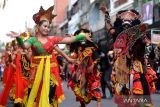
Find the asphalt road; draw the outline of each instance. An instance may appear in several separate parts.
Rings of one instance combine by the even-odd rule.
[[[59,107],[78,107],[81,105],[77,102],[76,101],[75,96],[69,87],[69,90],[66,85],[68,83],[64,82],[63,83],[63,87],[66,99],[65,97],[65,99],[60,105],[59,103]],[[117,107],[117,106],[114,102],[114,98],[110,99],[111,100],[107,99],[102,99],[102,107]],[[154,104],[154,107],[160,107],[160,94],[153,94],[152,96],[152,100]],[[86,106],[89,107],[98,107],[95,105],[97,105],[96,101],[92,101],[91,103]],[[109,94],[108,90],[106,88],[107,94]]]
[[[62,83],[65,95],[65,99],[60,105],[59,103],[59,107],[79,107],[80,105],[77,101],[76,103],[75,96],[69,87],[69,90],[67,87],[67,83],[65,82]],[[102,99],[102,107],[116,107],[118,106],[114,103],[114,99],[109,99],[111,100],[107,99]],[[152,100],[154,104],[154,107],[160,107],[160,94],[153,94],[152,96]],[[96,101],[92,101],[91,103],[86,106],[88,107],[96,107],[97,104]],[[8,101],[6,107],[13,107],[13,103],[9,100]],[[2,86],[1,82],[0,84],[0,92],[1,92],[3,87]],[[108,94],[108,90],[106,88],[106,90]]]

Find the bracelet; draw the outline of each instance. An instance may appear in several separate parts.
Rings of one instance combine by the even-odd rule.
[[[75,40],[78,41],[84,40],[85,38],[84,34],[80,33],[79,35],[75,36]]]
[[[22,47],[24,43],[22,37],[16,37],[18,44]]]
[[[111,30],[115,28],[112,27],[108,30],[109,34]]]
[[[105,20],[108,24],[109,23],[111,22],[109,14],[110,13],[106,14],[105,15]]]

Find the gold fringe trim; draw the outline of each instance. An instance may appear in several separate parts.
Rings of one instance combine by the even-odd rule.
[[[118,88],[117,83],[114,88],[115,89],[115,93],[118,95],[120,95],[120,90],[118,90]]]
[[[86,96],[82,95],[80,90],[77,85],[75,85],[74,90],[74,92],[85,100],[85,102],[89,102],[89,100],[90,100],[88,96]]]
[[[59,86],[58,81],[55,75],[53,74],[52,73],[50,77],[51,81],[53,81],[54,84],[52,84],[53,86],[55,84],[56,85],[58,86],[58,84]]]
[[[58,103],[61,103],[64,99],[65,101],[65,96],[63,95],[61,95],[58,99]]]
[[[24,92],[23,103],[26,107],[27,104],[28,96],[28,87],[24,89]]]
[[[60,97],[59,96],[57,100],[53,102],[54,107],[58,107],[58,104],[62,102],[65,98],[64,94],[63,96],[62,94]]]
[[[6,106],[0,105],[0,107],[4,107]]]
[[[133,88],[133,93],[136,94],[143,94],[143,90],[141,89],[136,89],[138,88],[134,89]]]
[[[24,101],[20,98],[16,98],[14,102],[15,103],[22,103]]]

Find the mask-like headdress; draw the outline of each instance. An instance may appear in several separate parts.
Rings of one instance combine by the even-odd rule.
[[[53,18],[57,15],[52,14],[52,12],[54,8],[54,6],[52,6],[46,10],[45,11],[41,5],[39,12],[33,15],[33,20],[34,20],[36,24],[40,24],[38,23],[42,20],[46,20],[50,22],[48,23],[51,23]]]
[[[147,28],[147,25],[145,24],[139,24],[141,25],[137,25],[126,30],[125,30],[118,35],[115,42],[114,43],[114,47],[115,51],[118,50],[116,53],[118,57],[119,56],[123,54],[125,54],[129,51],[128,50],[132,48],[132,47],[138,39],[142,37],[145,32]]]
[[[140,20],[141,16],[136,10],[132,9],[133,10],[127,10],[119,11],[117,15],[117,18],[121,20],[122,22],[123,29],[124,27],[125,29],[133,26],[137,23],[137,20],[140,24]]]
[[[122,12],[121,12],[117,14],[117,17],[123,20],[131,20],[140,19],[141,18],[141,14],[140,16],[139,13],[137,11],[133,10],[127,10]]]

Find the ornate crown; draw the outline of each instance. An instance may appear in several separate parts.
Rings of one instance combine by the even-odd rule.
[[[46,10],[45,11],[41,5],[39,12],[33,15],[33,19],[37,25],[41,20],[48,20],[50,24],[52,21],[52,19],[57,15],[52,14],[52,12],[54,8],[54,6],[52,6]]]
[[[136,15],[136,11],[131,10],[127,10],[125,11],[124,11],[120,13],[117,15],[119,18],[124,20],[125,19],[131,20],[140,19],[141,17],[141,15],[139,15],[138,11]]]

